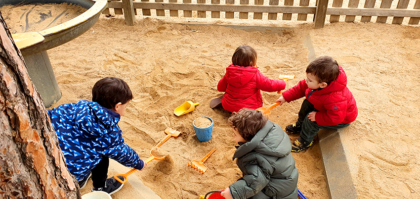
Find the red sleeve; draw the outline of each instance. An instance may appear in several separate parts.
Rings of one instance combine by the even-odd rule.
[[[264,91],[269,92],[279,91],[285,89],[286,84],[285,83],[283,80],[273,80],[266,77],[261,73],[258,70],[257,74],[256,79],[257,88]]]
[[[217,88],[218,91],[225,92],[227,87],[227,78],[226,80],[225,75],[219,82]]]
[[[297,85],[289,89],[288,90],[283,92],[282,94],[285,100],[288,102],[299,99],[300,98],[305,96],[305,92],[307,88],[308,88],[305,80],[301,80]]]
[[[343,122],[346,116],[347,104],[346,100],[344,99],[337,99],[337,97],[330,97],[328,101],[326,101],[324,105],[325,111],[319,112],[316,113],[316,115],[315,119],[318,125],[323,126],[334,126],[339,124]]]

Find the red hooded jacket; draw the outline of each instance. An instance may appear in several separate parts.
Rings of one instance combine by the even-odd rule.
[[[298,99],[305,96],[310,103],[314,105],[314,108],[318,110],[315,119],[318,125],[323,126],[333,126],[337,125],[341,123],[350,123],[354,121],[358,115],[358,111],[355,100],[351,92],[347,87],[347,77],[342,67],[339,65],[339,70],[340,72],[336,80],[332,82],[326,87],[319,90],[315,90],[310,94],[312,90],[306,84],[305,80],[300,81],[297,85],[283,92],[284,99],[288,102]]]
[[[244,67],[232,65],[226,68],[226,73],[223,78],[219,81],[217,89],[225,93],[222,99],[222,105],[225,110],[232,112],[236,112],[243,108],[256,109],[263,106],[262,98],[260,90],[270,92],[279,91],[285,89],[285,82],[282,80],[272,80],[266,77],[259,71],[257,67]]]

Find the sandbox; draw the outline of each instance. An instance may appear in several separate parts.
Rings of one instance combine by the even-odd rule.
[[[144,171],[135,172],[139,178],[162,198],[195,198],[211,190],[223,189],[242,176],[232,159],[235,150],[230,128],[227,123],[228,113],[210,109],[208,105],[211,99],[222,94],[216,90],[218,80],[222,77],[236,47],[245,44],[253,46],[258,54],[258,65],[261,72],[271,78],[276,78],[280,73],[297,75],[297,79],[286,83],[289,88],[305,77],[305,69],[309,60],[305,39],[310,35],[316,56],[329,55],[336,59],[348,74],[348,86],[355,96],[359,109],[359,117],[353,124],[339,132],[351,176],[359,198],[420,198],[419,135],[414,131],[420,127],[417,115],[420,111],[418,91],[420,87],[420,53],[420,29],[416,27],[364,23],[347,24],[343,23],[327,25],[324,29],[315,30],[309,25],[301,25],[291,29],[278,29],[269,33],[262,31],[248,31],[222,26],[199,26],[174,24],[152,19],[139,20],[134,27],[125,26],[122,18],[101,18],[92,29],[73,41],[51,50],[51,59],[63,97],[55,106],[84,99],[91,99],[91,89],[96,81],[106,76],[114,76],[124,79],[131,87],[134,97],[120,123],[126,143],[136,150],[143,159],[148,158],[150,149],[165,136],[164,129],[170,127],[184,132],[178,139],[171,138],[161,147],[169,152],[174,162],[151,162]],[[309,198],[328,198],[327,186],[320,152],[317,141],[315,146],[303,153],[293,154],[299,173],[299,189]],[[302,99],[273,109],[269,119],[283,127],[295,121]],[[209,116],[215,121],[212,140],[204,143],[198,142],[191,124],[194,119],[201,116]],[[201,158],[214,147],[218,149],[206,163],[209,170],[202,174],[187,166],[187,162]],[[173,116],[173,109],[187,100],[201,103],[192,113],[179,117]],[[268,106],[279,97],[274,93],[263,93],[264,103]]]

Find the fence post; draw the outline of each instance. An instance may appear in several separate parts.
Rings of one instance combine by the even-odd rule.
[[[322,28],[324,27],[327,10],[328,4],[328,0],[317,0],[317,6],[315,15],[314,20],[315,25],[315,29]]]
[[[127,25],[132,26],[134,25],[135,17],[134,9],[133,4],[133,0],[122,0],[122,4],[124,16],[126,24]]]

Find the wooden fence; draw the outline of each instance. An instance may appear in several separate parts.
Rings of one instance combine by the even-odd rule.
[[[158,16],[175,17],[198,18],[211,18],[227,20],[235,18],[235,12],[238,19],[259,20],[263,20],[264,15],[269,20],[292,20],[292,14],[298,14],[294,20],[301,21],[308,21],[308,14],[314,14],[313,19],[315,28],[323,28],[328,14],[331,23],[340,21],[340,16],[345,16],[344,22],[354,22],[357,16],[361,16],[360,22],[371,22],[373,16],[376,16],[376,23],[386,23],[388,17],[393,17],[392,24],[402,24],[404,17],[410,17],[408,24],[413,25],[419,24],[420,18],[420,0],[399,0],[398,4],[395,8],[391,8],[392,0],[365,0],[364,7],[359,7],[359,0],[344,0],[349,3],[343,8],[343,0],[332,0],[332,6],[328,6],[329,0],[317,0],[313,2],[314,6],[310,6],[310,0],[299,0],[298,6],[293,0],[285,0],[279,4],[279,0],[247,0],[227,0],[223,1],[219,0],[198,0],[194,1],[190,0],[154,0],[154,3],[147,0],[136,1],[130,0],[115,1],[113,0],[109,2],[109,7],[104,12],[104,14],[109,14],[111,8],[116,15],[124,15],[127,25],[133,25],[135,15],[152,16],[152,11]],[[414,3],[413,9],[408,9],[409,3]],[[210,12],[212,14],[207,16],[206,12]],[[283,14],[280,19],[279,14]]]

